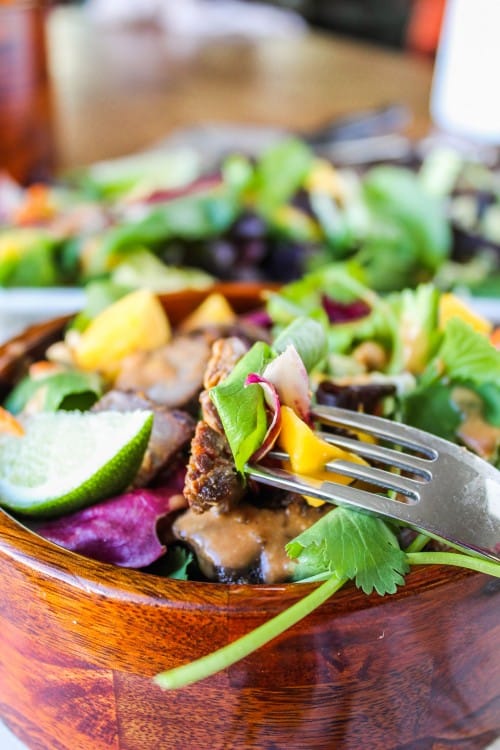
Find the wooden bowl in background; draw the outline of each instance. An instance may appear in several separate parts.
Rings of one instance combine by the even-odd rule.
[[[440,748],[480,750],[500,735],[500,583],[483,575],[440,567],[417,568],[408,575],[406,585],[394,596],[367,596],[349,585],[311,615],[265,647],[217,676],[175,692],[163,692],[151,681],[154,673],[203,655],[251,630],[303,596],[313,586],[302,584],[249,586],[175,581],[95,562],[68,552],[36,536],[6,514],[0,512],[0,717],[31,748],[53,750],[169,750],[174,748],[227,750],[242,749],[428,750]],[[38,325],[0,349],[0,383],[5,390],[32,352],[58,337],[64,320]],[[194,308],[207,292],[188,292],[164,297],[164,304],[174,322]],[[260,290],[254,286],[220,286],[240,312],[255,306]]]

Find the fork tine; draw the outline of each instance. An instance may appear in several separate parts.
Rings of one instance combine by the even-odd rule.
[[[416,439],[414,429],[400,423],[396,423],[382,418],[369,415],[336,407],[315,406],[312,410],[312,415],[324,422],[361,431],[392,443],[396,443],[423,454],[434,461],[437,457],[437,452],[427,444]]]
[[[415,502],[419,502],[421,499],[419,491],[423,483],[388,471],[369,466],[365,466],[345,460],[338,459],[330,462],[325,465],[325,469],[330,472],[340,474],[355,479],[377,485],[382,488],[404,494]],[[282,451],[273,450],[267,455],[271,458],[280,460],[289,461],[289,455]]]
[[[367,491],[347,485],[343,485],[332,482],[313,482],[283,469],[259,465],[246,465],[245,473],[256,481],[275,487],[324,500],[329,503],[348,506],[355,510],[368,512],[380,516],[387,517],[400,522],[412,524],[414,517],[414,510],[417,506],[413,504],[408,504],[391,499],[372,491]]]
[[[365,458],[393,466],[399,469],[417,474],[430,481],[432,475],[428,468],[430,459],[418,457],[413,455],[374,444],[350,438],[333,433],[319,432],[318,437],[332,445],[342,448]]]
[[[350,477],[355,480],[358,480],[379,486],[379,487],[401,493],[410,498],[415,502],[419,502],[421,498],[419,490],[423,483],[388,471],[343,460],[337,460],[326,464],[325,468],[329,471]]]

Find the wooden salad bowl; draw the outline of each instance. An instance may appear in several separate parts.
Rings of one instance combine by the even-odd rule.
[[[500,586],[498,580],[459,569],[424,567],[413,570],[395,596],[367,596],[350,584],[289,631],[222,673],[177,691],[163,692],[151,679],[156,673],[203,655],[235,639],[282,611],[313,588],[312,584],[262,585],[231,585],[177,581],[96,562],[64,550],[38,537],[4,512],[0,512],[0,717],[29,748],[53,750],[96,750],[245,749],[426,750],[442,748],[473,750],[487,747],[500,733]],[[0,349],[0,383],[7,389],[24,361],[60,335],[63,319],[36,326]],[[174,322],[196,306],[207,292],[188,292],[164,297],[165,306]],[[255,306],[260,290],[254,286],[221,286],[230,301],[240,312]]]

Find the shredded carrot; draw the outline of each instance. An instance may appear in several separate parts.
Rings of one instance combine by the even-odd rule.
[[[57,372],[61,370],[61,367],[57,364],[53,362],[45,360],[43,360],[32,363],[29,368],[29,373],[30,377],[36,380],[47,376]]]
[[[6,433],[15,435],[20,437],[20,436],[24,435],[24,429],[20,423],[12,414],[2,407],[0,407],[0,433]]]
[[[55,212],[55,208],[51,199],[50,189],[45,185],[41,184],[34,184],[26,189],[25,194],[25,200],[15,213],[14,218],[14,222],[19,225],[26,225],[35,224],[54,217]]]
[[[500,326],[496,328],[495,328],[490,335],[490,341],[495,348],[500,349]]]

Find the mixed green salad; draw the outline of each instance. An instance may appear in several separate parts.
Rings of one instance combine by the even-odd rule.
[[[284,140],[256,158],[236,153],[228,155],[215,172],[207,174],[191,149],[149,154],[91,166],[54,185],[35,185],[23,190],[4,177],[0,182],[0,286],[9,287],[95,284],[107,299],[140,286],[159,291],[208,284],[212,278],[288,282],[325,263],[354,261],[362,271],[366,285],[379,292],[394,291],[432,280],[442,289],[468,288],[475,293],[495,297],[500,289],[499,189],[497,172],[443,148],[430,153],[417,168],[394,164],[377,165],[360,171],[334,165],[318,156],[299,139]]]
[[[367,286],[357,261],[328,264],[270,294],[256,310],[238,316],[225,298],[214,292],[174,331],[155,294],[143,289],[130,292],[94,316],[80,317],[31,369],[7,396],[0,422],[0,503],[27,521],[39,534],[68,549],[109,563],[141,569],[147,574],[229,583],[322,582],[298,603],[241,640],[204,659],[157,677],[158,684],[167,689],[198,680],[238,660],[298,621],[350,580],[366,593],[393,594],[414,564],[450,564],[500,577],[500,565],[447,548],[393,523],[348,509],[317,504],[309,498],[255,486],[244,477],[247,461],[263,461],[274,444],[286,450],[294,471],[321,478],[328,462],[357,458],[315,436],[310,415],[311,403],[333,404],[405,422],[465,446],[499,468],[500,428],[500,332],[456,297],[427,283],[382,296]]]

